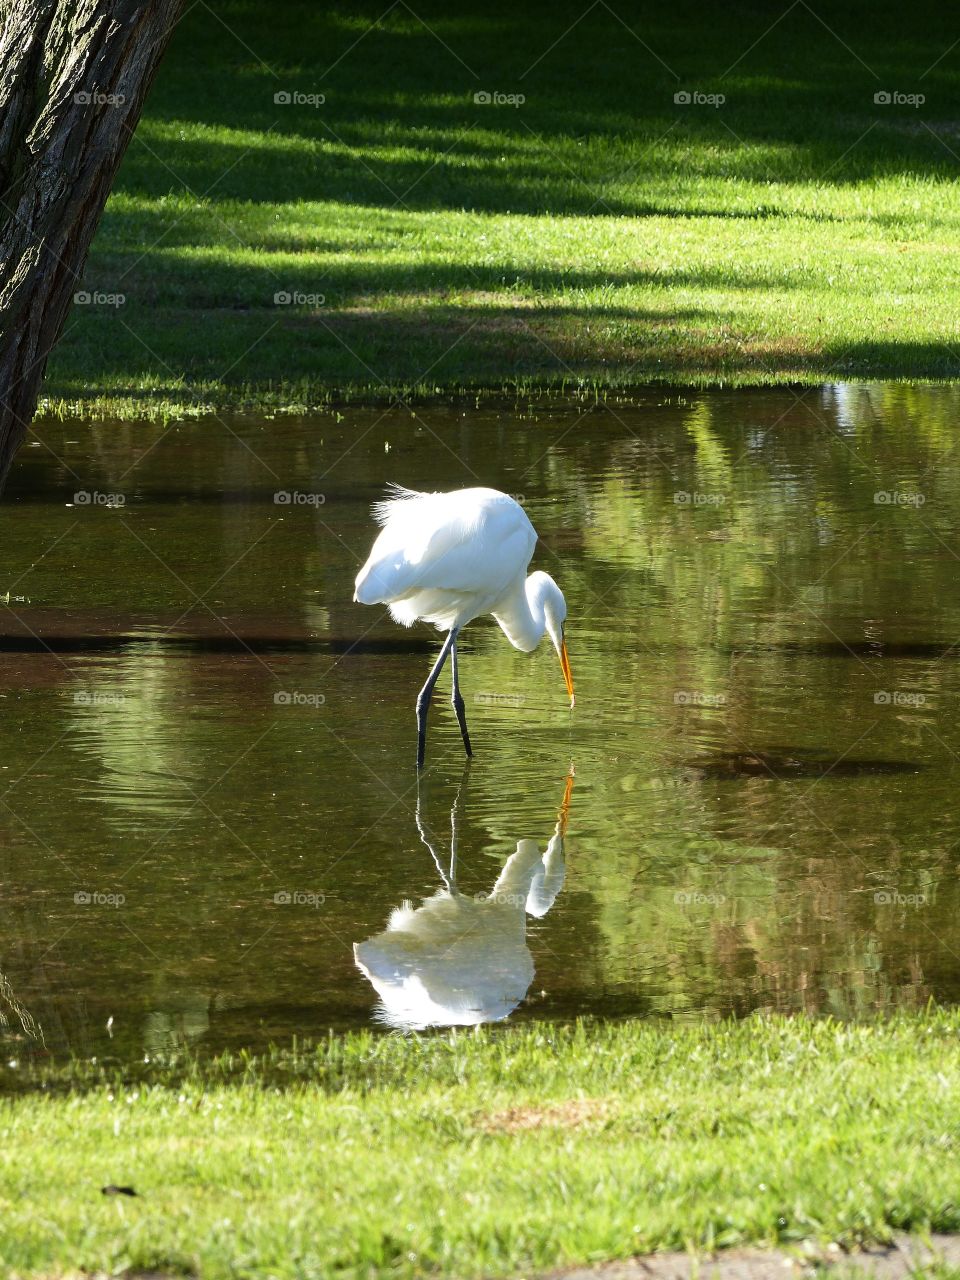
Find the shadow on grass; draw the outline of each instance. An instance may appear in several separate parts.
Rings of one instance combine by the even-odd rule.
[[[333,113],[313,126],[262,117],[246,123],[236,137],[199,130],[179,119],[149,122],[125,161],[117,190],[158,200],[170,193],[267,204],[329,201],[365,208],[595,216],[678,216],[735,218],[801,217],[819,222],[840,220],[828,211],[782,209],[773,197],[739,209],[724,205],[716,187],[735,175],[744,183],[785,187],[823,182],[834,188],[908,174],[949,179],[956,175],[956,160],[931,134],[905,140],[870,113],[856,115],[815,146],[807,140],[754,142],[749,151],[741,115],[699,125],[674,112],[636,121],[627,136],[612,136],[586,153],[574,134],[551,139],[543,128],[509,122],[500,133],[489,135],[485,123],[451,107],[444,122],[433,128],[414,121],[356,128]]]
[[[960,54],[950,17],[927,0],[913,6],[908,36],[893,0],[853,0],[825,21],[801,1],[782,11],[738,0],[719,22],[712,8],[683,0],[669,7],[490,4],[452,11],[438,3],[317,7],[292,1],[269,9],[243,0],[218,0],[189,10],[165,62],[89,261],[87,287],[126,293],[127,307],[75,315],[51,364],[51,393],[70,397],[204,383],[386,387],[585,378],[620,385],[654,378],[956,376],[958,360],[947,344],[885,340],[844,346],[818,338],[814,322],[772,338],[737,330],[738,300],[767,291],[795,298],[802,283],[827,296],[828,256],[803,247],[805,273],[784,270],[776,250],[752,236],[762,222],[873,224],[872,240],[915,222],[923,237],[955,216],[948,202],[898,200],[889,186],[877,212],[870,198],[821,210],[816,190],[899,177],[954,178],[957,161],[948,142]],[[501,226],[483,250],[475,223],[460,241],[453,219],[462,211],[612,217],[610,236],[622,236],[618,216],[672,219],[609,268],[581,222],[551,241],[512,246],[525,227]],[[683,218],[733,222],[708,264],[685,261]],[[877,89],[922,92],[920,107],[876,104]],[[725,96],[719,107],[674,102],[679,88]],[[524,95],[517,107],[475,104],[478,90]],[[321,307],[273,305],[283,292],[325,296]],[[843,260],[849,243],[825,227],[823,242]],[[642,307],[603,290],[647,289]],[[650,303],[659,288],[685,292],[659,309]],[[314,96],[315,104],[274,101],[277,94]],[[803,184],[802,210],[789,192]]]
[[[779,261],[762,268],[756,260],[741,262],[734,256],[686,267],[652,265],[660,247],[656,239],[635,246],[636,265],[630,267],[532,264],[506,256],[507,244],[490,249],[494,261],[453,261],[440,249],[391,260],[369,243],[365,254],[347,232],[345,245],[335,247],[322,228],[315,241],[268,230],[246,254],[235,253],[213,239],[216,231],[225,234],[222,226],[207,227],[202,244],[189,231],[182,236],[159,211],[134,215],[113,211],[109,221],[113,241],[97,247],[83,280],[87,290],[122,291],[126,300],[151,305],[210,307],[273,307],[276,293],[322,296],[322,307],[341,308],[371,305],[375,297],[403,305],[421,300],[437,306],[466,294],[490,302],[493,295],[529,295],[539,309],[555,314],[566,308],[552,300],[571,292],[654,287],[696,291],[791,290],[809,286],[809,279],[785,274]],[[392,228],[399,242],[409,228],[408,215],[385,215],[379,229],[387,236]],[[125,247],[139,233],[163,245],[155,255]],[[614,300],[601,309],[606,317],[638,317],[637,309]]]
[[[61,345],[51,371],[50,393],[72,400],[108,395],[143,398],[152,383],[188,400],[218,385],[224,404],[258,388],[314,404],[360,387],[369,401],[388,399],[399,391],[424,393],[483,386],[506,389],[532,380],[553,387],[584,381],[628,389],[653,380],[706,384],[733,381],[872,379],[903,370],[911,377],[944,380],[960,377],[960,352],[939,343],[880,341],[842,345],[832,341],[815,350],[804,337],[767,340],[758,335],[737,335],[720,316],[694,309],[671,312],[583,310],[551,306],[467,308],[434,304],[401,312],[358,309],[330,314],[278,313],[281,309],[196,311],[171,308],[157,314],[131,309],[122,321],[108,313],[92,316]],[[97,369],[97,382],[90,384],[89,369]]]
[[[139,138],[125,160],[118,187],[157,197],[187,185],[214,198],[265,201],[329,200],[364,206],[407,205],[412,208],[641,215],[660,209],[647,187],[683,189],[735,176],[762,183],[828,182],[832,186],[906,173],[953,176],[958,161],[935,135],[951,125],[958,84],[955,23],[931,2],[912,6],[908,35],[897,5],[853,0],[824,21],[802,2],[777,11],[740,0],[718,22],[712,8],[690,1],[668,7],[534,4],[521,9],[502,3],[452,11],[435,0],[417,6],[358,3],[346,9],[290,2],[272,9],[233,0],[193,8],[180,27],[148,105]],[[518,107],[475,104],[477,91],[523,94]],[[922,104],[876,103],[874,94],[891,90],[922,92]],[[724,96],[720,107],[674,102],[677,90]],[[275,103],[277,93],[326,101]]]

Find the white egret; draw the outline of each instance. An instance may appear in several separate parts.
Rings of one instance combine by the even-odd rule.
[[[459,681],[456,641],[462,627],[479,615],[492,614],[513,646],[525,653],[534,650],[546,631],[558,654],[572,707],[574,703],[574,686],[563,632],[567,609],[562,591],[547,573],[540,571],[525,576],[538,536],[521,506],[511,497],[494,489],[479,487],[443,493],[420,493],[391,484],[388,498],[373,505],[373,514],[381,529],[368,559],[356,578],[354,601],[364,604],[387,604],[395,621],[408,626],[421,619],[447,633],[441,652],[417,699],[418,733],[417,767],[422,769],[425,753],[427,711],[435,684],[449,655],[452,665],[453,703],[468,758],[472,753]]]

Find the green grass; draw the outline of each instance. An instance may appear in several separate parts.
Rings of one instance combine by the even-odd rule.
[[[87,291],[124,295],[124,305],[76,305],[49,370],[48,408],[180,412],[202,405],[300,407],[396,394],[626,389],[651,379],[700,384],[864,378],[946,379],[960,371],[960,276],[957,256],[960,56],[950,15],[929,0],[911,6],[908,23],[893,0],[832,6],[827,26],[803,3],[782,11],[739,0],[722,15],[689,1],[616,13],[605,6],[497,4],[454,9],[442,4],[332,7],[226,0],[192,7],[175,38],[121,170],[85,274]],[[525,95],[521,106],[476,105],[478,88]],[[720,107],[673,103],[678,88],[726,96]],[[877,90],[925,95],[921,106],[875,104]],[[326,95],[322,106],[273,103],[277,91]],[[280,292],[305,295],[301,302],[274,304]]]
[[[0,1268],[24,1276],[133,1267],[220,1276],[494,1276],[660,1249],[835,1240],[846,1246],[901,1230],[960,1230],[960,1013],[933,1012],[867,1025],[760,1018],[701,1027],[637,1024],[492,1030],[411,1038],[354,1035],[260,1058],[226,1058],[204,1065],[143,1064],[124,1075],[99,1063],[0,1077]],[[138,1199],[100,1195],[110,1183],[134,1185]]]

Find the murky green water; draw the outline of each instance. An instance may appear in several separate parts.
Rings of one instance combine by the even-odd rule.
[[[557,408],[519,422],[514,412],[353,412],[334,418],[208,421],[162,429],[140,425],[46,426],[22,455],[5,510],[0,728],[0,1044],[7,1059],[70,1051],[134,1057],[188,1042],[215,1050],[351,1026],[603,1015],[676,1016],[804,1009],[850,1016],[960,996],[960,822],[957,815],[960,669],[960,391],[886,387],[651,396],[633,410]],[[417,831],[413,701],[438,645],[434,632],[399,629],[377,610],[351,604],[352,579],[374,536],[368,509],[388,478],[426,489],[486,483],[522,497],[542,540],[535,560],[565,588],[578,707],[571,714],[553,650],[517,654],[490,620],[464,633],[461,673],[477,757],[465,774],[457,725],[445,696],[434,706]],[[448,892],[451,810],[458,794],[456,894]],[[565,837],[556,825],[572,761],[575,771]],[[275,491],[319,497],[275,503]]]

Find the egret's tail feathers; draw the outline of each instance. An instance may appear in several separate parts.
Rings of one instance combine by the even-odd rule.
[[[387,486],[387,497],[374,503],[371,508],[375,522],[382,527],[386,525],[398,504],[417,499],[427,495],[410,489],[390,481]]]

